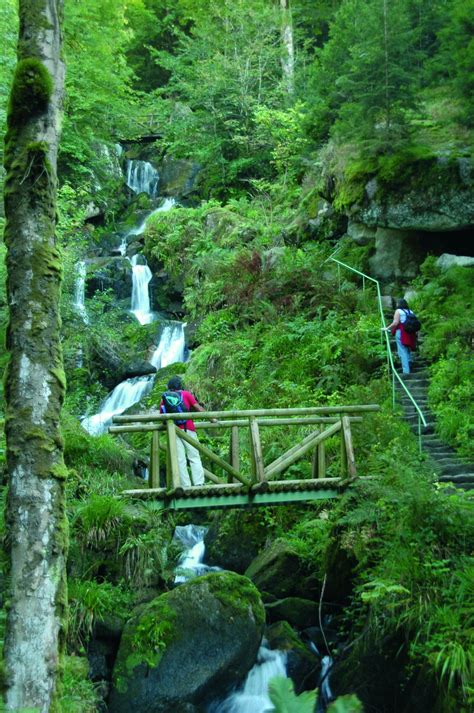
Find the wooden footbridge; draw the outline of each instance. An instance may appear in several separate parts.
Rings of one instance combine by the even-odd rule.
[[[116,424],[109,429],[111,433],[149,432],[151,436],[150,464],[148,488],[127,490],[122,494],[133,498],[152,499],[162,504],[163,509],[182,509],[228,507],[280,504],[336,498],[357,476],[351,425],[362,421],[364,413],[378,411],[379,405],[350,405],[352,406],[200,412],[195,424],[197,432],[204,429],[217,435],[229,428],[229,455],[227,460],[187,434],[172,422],[179,419],[196,419],[196,413],[172,414],[149,413],[144,415],[118,416],[113,419]],[[182,488],[179,476],[177,450],[178,437],[198,449],[204,462],[214,470],[204,469],[206,485]],[[270,427],[289,428],[296,426],[305,429],[307,435],[284,453],[269,463],[264,456],[259,430]],[[311,457],[311,478],[284,479],[286,469],[305,457]],[[337,452],[337,477],[327,477],[328,454]],[[327,448],[327,440],[339,436],[340,446]],[[160,470],[166,471],[166,487],[160,487]],[[241,436],[243,431],[247,432],[247,448],[242,450]],[[223,472],[224,477],[215,474],[216,470]],[[334,473],[334,456],[330,466]]]

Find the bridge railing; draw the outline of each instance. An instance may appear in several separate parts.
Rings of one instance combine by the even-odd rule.
[[[326,441],[336,434],[341,434],[340,457],[341,482],[352,480],[357,477],[351,423],[362,421],[362,414],[379,410],[377,404],[278,409],[264,409],[161,414],[157,412],[138,415],[113,417],[114,425],[108,430],[112,433],[125,433],[150,432],[151,438],[149,480],[149,488],[160,488],[160,466],[162,457],[166,466],[166,489],[171,490],[181,487],[178,464],[177,439],[183,440],[198,450],[202,456],[214,466],[224,471],[228,484],[253,486],[275,480],[288,468],[307,454],[312,453],[311,480],[326,479]],[[313,426],[311,432],[280,456],[265,465],[260,434],[261,427]],[[197,430],[229,429],[229,457],[225,459],[175,425],[174,421],[193,419]],[[249,436],[250,464],[249,472],[243,472],[241,465],[240,440],[240,429],[248,429]],[[225,485],[224,481],[208,468],[204,468],[205,478],[217,485]]]

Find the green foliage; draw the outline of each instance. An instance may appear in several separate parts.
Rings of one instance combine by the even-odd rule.
[[[270,681],[269,688],[269,694],[273,707],[274,713],[312,713],[315,709],[317,698],[317,691],[306,691],[297,696],[294,691],[294,684],[290,678],[276,677]],[[327,709],[328,713],[362,713],[363,709],[359,699],[354,695],[348,695],[339,697],[329,705]]]
[[[120,525],[125,513],[125,502],[106,496],[92,494],[89,499],[78,507],[76,511],[76,527],[82,534],[82,539],[86,545],[98,549],[104,547],[110,537]]]
[[[156,53],[157,63],[170,74],[166,86],[160,91],[163,101],[156,106],[162,117],[160,123],[163,128],[166,149],[174,155],[192,159],[203,166],[204,174],[201,184],[202,192],[216,195],[228,193],[230,186],[241,185],[250,178],[266,173],[268,150],[260,144],[256,131],[255,113],[265,106],[271,108],[282,101],[280,58],[275,38],[279,30],[277,9],[262,0],[255,0],[250,5],[244,1],[213,0],[193,13],[193,22],[188,33],[182,32],[172,53],[161,50]]]
[[[70,651],[81,651],[85,646],[93,630],[94,624],[98,621],[102,621],[107,617],[118,617],[124,620],[130,614],[131,594],[121,586],[114,586],[109,582],[99,582],[85,579],[83,580],[69,580],[68,586],[69,602],[68,644]]]
[[[339,697],[329,705],[327,709],[328,713],[363,713],[363,708],[359,700],[356,695],[345,695]]]
[[[58,701],[59,710],[69,713],[95,713],[99,704],[99,698],[95,684],[88,678],[89,668],[88,659],[77,656],[65,656],[64,661]]]
[[[418,292],[416,299],[416,308],[422,321],[425,338],[423,349],[427,356],[433,360],[429,393],[430,404],[437,416],[437,429],[443,439],[459,449],[460,454],[474,458],[472,431],[472,425],[474,421],[473,398],[474,368],[472,360],[471,346],[474,330],[473,302],[472,300],[474,280],[471,270],[460,267],[452,267],[443,273],[436,265],[435,258],[427,258],[421,269],[421,276],[414,282],[414,287]]]
[[[291,679],[282,677],[275,677],[270,681],[269,688],[269,693],[270,699],[274,707],[272,710],[276,713],[313,713],[316,703],[316,691],[306,691],[297,696],[294,691],[294,685]]]

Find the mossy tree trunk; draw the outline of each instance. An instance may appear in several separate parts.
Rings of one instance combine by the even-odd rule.
[[[59,428],[59,417],[65,389],[59,334],[59,301],[61,277],[61,263],[55,237],[56,191],[56,169],[65,68],[61,59],[61,27],[63,0],[19,0],[20,28],[17,63],[9,101],[5,157],[6,178],[5,195],[7,262],[7,291],[9,310],[7,345],[10,355],[5,382],[7,455],[9,482],[7,506],[8,543],[11,563],[11,586],[5,645],[6,684],[5,702],[7,710],[35,709],[44,712],[53,710],[59,658],[63,637],[66,601],[65,566],[67,539],[67,522],[65,517],[63,444]]]

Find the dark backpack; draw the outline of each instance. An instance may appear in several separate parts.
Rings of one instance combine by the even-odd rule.
[[[166,413],[181,413],[185,412],[185,405],[183,400],[181,391],[167,391],[162,394],[162,400],[164,409]],[[177,419],[173,422],[177,425],[186,425],[186,420]]]
[[[406,319],[403,325],[404,331],[409,334],[416,334],[421,328],[421,324],[419,320],[414,313],[410,311],[404,310],[406,315]]]

